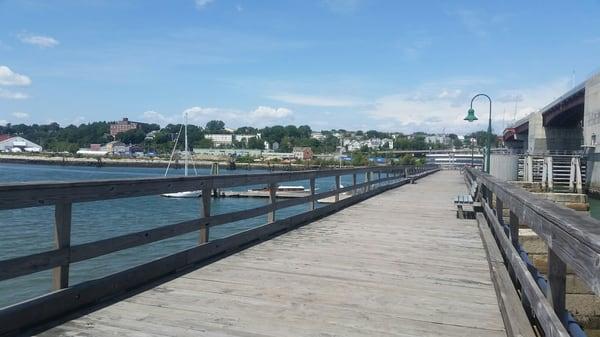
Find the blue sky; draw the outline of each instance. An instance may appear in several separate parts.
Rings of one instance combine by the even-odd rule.
[[[462,121],[472,95],[485,91],[494,98],[494,123],[496,130],[516,118],[538,109],[600,69],[600,1],[496,1],[306,0],[289,1],[203,0],[152,1],[148,0],[88,0],[22,1],[0,0],[0,123],[80,123],[123,118],[159,123],[180,122],[184,111],[189,113],[191,122],[202,125],[212,119],[223,119],[228,126],[288,124],[308,124],[314,129],[374,129],[390,131],[464,132],[484,128],[488,105],[480,100],[476,106],[481,121],[471,124]]]

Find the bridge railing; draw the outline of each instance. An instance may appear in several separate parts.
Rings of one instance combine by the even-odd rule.
[[[0,210],[47,206],[54,206],[54,249],[30,255],[0,260],[0,281],[11,279],[45,270],[52,269],[53,292],[0,309],[0,335],[18,332],[23,329],[55,318],[103,299],[110,298],[147,283],[229,253],[324,216],[389,189],[405,184],[412,180],[436,171],[438,166],[395,166],[303,171],[295,172],[190,177],[113,180],[49,183],[25,183],[0,185]],[[202,210],[197,219],[177,223],[82,244],[71,244],[72,205],[76,203],[164,194],[192,190],[202,190],[201,202]],[[198,245],[194,247],[100,278],[73,285],[69,285],[69,268],[71,264],[116,252],[183,235],[191,232],[198,232]],[[211,190],[245,185],[267,185],[269,193],[269,201],[266,205],[250,209],[215,215],[211,213]],[[224,238],[209,240],[210,228],[267,214],[266,224]],[[277,200],[277,188],[280,183],[304,180],[310,183],[310,194],[296,198]],[[308,203],[308,211],[282,219],[276,218],[275,213],[279,210]],[[335,178],[334,190],[316,193],[316,178]],[[315,203],[322,198],[333,198],[333,203],[318,208]],[[341,176],[352,176],[352,185],[341,187]],[[359,182],[356,175],[364,176],[365,182]]]
[[[492,229],[501,248],[510,271],[521,291],[525,306],[547,336],[564,336],[575,335],[578,328],[565,308],[566,296],[566,281],[567,265],[596,295],[600,294],[600,221],[574,211],[563,206],[538,197],[515,185],[503,181],[477,170],[466,168],[465,177],[468,185],[477,184],[485,216]],[[528,265],[528,258],[519,243],[519,224],[525,224],[535,232],[548,246],[548,270],[546,282],[532,265]],[[508,223],[504,220],[503,209],[509,209]]]

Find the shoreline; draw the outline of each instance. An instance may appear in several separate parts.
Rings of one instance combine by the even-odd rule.
[[[79,158],[73,157],[52,156],[12,155],[0,154],[0,163],[19,164],[46,165],[68,166],[107,167],[134,167],[157,168],[166,168],[169,163],[169,160],[159,159],[144,159],[124,158],[120,159],[110,158],[97,158],[83,157]],[[290,171],[325,168],[321,166],[296,164],[286,164],[272,163],[268,164],[262,163],[236,163],[235,168],[231,168],[229,161],[217,160],[197,160],[193,162],[197,167],[210,168],[213,163],[218,163],[219,167],[225,169],[234,169],[247,170],[258,169]],[[171,167],[175,169],[183,167],[183,162],[179,161],[171,162]]]

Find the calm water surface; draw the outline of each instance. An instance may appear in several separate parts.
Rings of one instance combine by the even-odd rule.
[[[175,199],[156,196],[141,197],[73,204],[72,235],[72,244],[84,243],[197,218],[201,212],[200,199]],[[0,260],[49,250],[53,248],[53,207],[36,207],[23,209],[0,211]],[[197,245],[198,232],[181,236],[107,255],[71,265],[70,285],[100,277]],[[164,169],[154,168],[80,167],[9,164],[0,164],[0,184],[30,181],[65,181],[99,179],[120,179],[163,176]],[[0,308],[51,291],[51,270],[0,282]],[[212,213],[219,214],[266,205],[267,199],[249,198],[213,198]],[[221,238],[266,223],[266,215],[251,219],[212,228],[209,239]],[[305,211],[307,207],[302,205],[278,211],[277,218],[282,218]],[[334,178],[323,178],[315,182],[320,193],[334,187]],[[259,170],[240,170],[234,171],[222,170],[220,174],[248,174],[264,172]],[[351,185],[351,176],[342,176],[342,185]],[[308,186],[308,181],[289,182],[289,184]],[[170,171],[170,175],[183,175],[182,169]],[[209,169],[198,169],[199,174],[210,174]],[[244,186],[235,189],[242,190],[258,186]]]

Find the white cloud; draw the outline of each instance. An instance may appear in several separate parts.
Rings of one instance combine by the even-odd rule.
[[[13,116],[16,118],[20,119],[24,119],[29,117],[29,114],[24,112],[13,112],[12,115]]]
[[[172,124],[176,123],[175,119],[171,116],[166,116],[158,112],[151,110],[142,113],[141,120],[147,122],[152,123],[156,123],[162,126],[164,126],[168,124]]]
[[[258,119],[278,119],[291,116],[293,112],[289,109],[285,108],[276,108],[264,106],[260,106],[254,110],[251,114],[252,117]]]
[[[214,1],[215,0],[195,0],[196,8],[200,10],[201,10],[206,7],[206,6]]]
[[[6,126],[8,123],[8,121],[3,119],[0,119],[0,126]]]
[[[35,35],[27,33],[22,33],[17,36],[21,42],[32,45],[42,48],[51,48],[57,46],[60,42],[54,38],[47,36],[39,35]]]
[[[451,81],[436,84],[429,83],[417,89],[381,97],[377,99],[374,107],[365,111],[372,117],[378,120],[384,121],[385,129],[409,132],[419,131],[436,132],[465,132],[487,128],[488,102],[484,99],[474,101],[474,105],[479,121],[468,123],[463,120],[466,114],[471,99],[481,86],[465,83],[459,87],[455,84],[463,81]],[[569,80],[565,78],[548,82],[543,85],[519,88],[511,90],[485,90],[493,99],[493,124],[495,132],[500,132],[502,128],[507,127],[514,118],[518,119],[542,108],[559,96],[569,90]],[[517,100],[517,105],[515,114],[515,100]]]
[[[12,71],[9,67],[5,66],[0,66],[0,85],[9,86],[27,86],[31,84],[30,78],[24,75],[22,75]]]
[[[268,96],[268,98],[279,101],[291,104],[300,105],[322,107],[349,107],[363,105],[366,103],[352,98],[340,97],[336,97],[318,96],[310,95],[292,94],[286,93],[282,94]]]
[[[27,94],[20,92],[15,92],[7,90],[0,88],[0,99],[12,99],[16,100],[27,99],[29,96]]]
[[[65,124],[70,125],[75,125],[77,126],[84,123],[86,120],[87,119],[83,116],[78,116],[69,122]]]
[[[140,118],[142,121],[150,123],[157,123],[163,126],[170,124],[178,124],[183,122],[185,113],[188,115],[188,123],[196,125],[203,126],[210,120],[221,120],[225,122],[227,126],[236,127],[238,126],[251,125],[261,126],[276,122],[281,119],[286,118],[291,118],[293,114],[291,109],[280,107],[276,108],[267,106],[260,106],[253,110],[247,111],[223,108],[194,106],[184,110],[181,114],[167,115],[152,110],[144,112]]]

